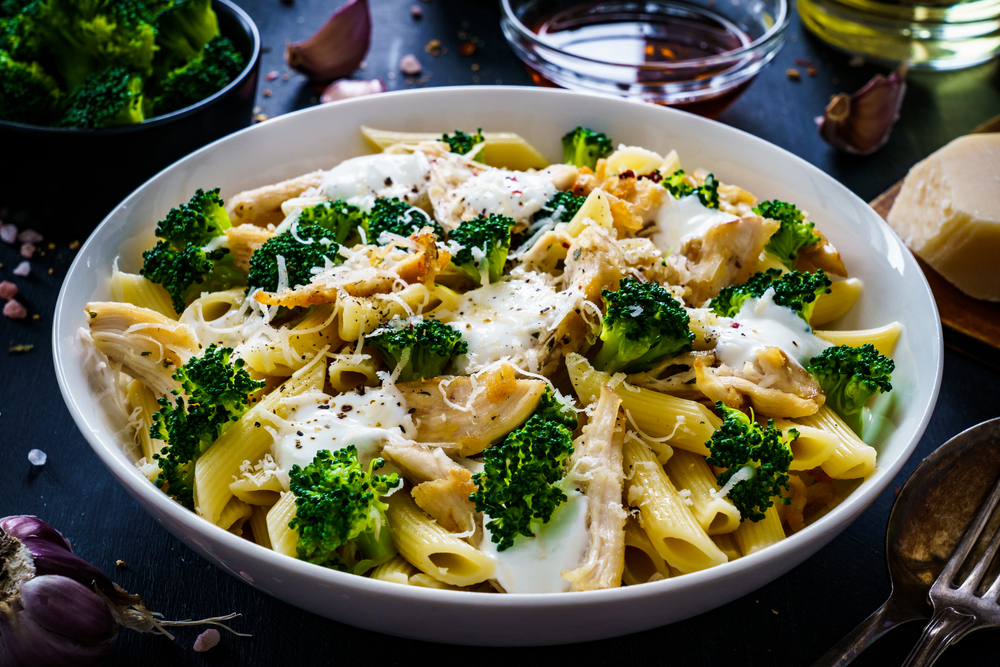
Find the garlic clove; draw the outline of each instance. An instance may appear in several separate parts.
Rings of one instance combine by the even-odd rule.
[[[288,45],[286,49],[286,60],[291,67],[317,81],[331,81],[348,76],[359,67],[369,48],[372,29],[371,17],[368,0],[347,0],[324,24],[317,32],[305,41]]]
[[[329,103],[351,98],[381,93],[386,91],[385,83],[380,79],[366,80],[340,79],[327,86],[320,97],[321,103]]]
[[[864,87],[852,94],[839,93],[827,105],[823,116],[815,118],[821,138],[836,149],[855,154],[866,155],[873,153],[887,142],[892,129],[898,118],[906,88],[905,81],[908,65],[904,62],[888,76],[876,75]]]
[[[87,645],[93,645],[114,639],[119,628],[106,604],[96,593],[74,580],[56,575],[45,575],[36,577],[22,584],[20,589],[21,603],[25,613],[34,623],[48,631],[77,641]]]

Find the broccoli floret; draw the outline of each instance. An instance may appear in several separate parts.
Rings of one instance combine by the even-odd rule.
[[[360,209],[341,200],[330,202],[325,202],[303,209],[298,218],[299,224],[314,224],[324,228],[330,233],[330,239],[342,245],[352,246],[360,242],[359,229],[363,229],[366,225],[366,216]]]
[[[791,271],[783,274],[780,270],[771,268],[764,272],[757,272],[745,283],[723,288],[711,302],[712,311],[723,317],[734,317],[740,310],[744,302],[751,298],[761,298],[768,289],[773,288],[774,292],[773,300],[775,304],[791,308],[808,324],[818,296],[830,292],[831,281],[822,270],[812,273]]]
[[[690,350],[695,337],[689,328],[690,319],[684,307],[660,285],[654,282],[643,282],[631,277],[621,279],[618,291],[603,290],[602,294],[607,305],[600,336],[604,344],[593,361],[595,367],[606,372],[637,372],[650,369],[662,359],[676,356]]]
[[[613,145],[611,140],[606,134],[579,126],[562,137],[562,143],[564,154],[564,162],[579,167],[595,168],[597,161],[613,152]]]
[[[381,245],[379,238],[384,231],[400,236],[405,237],[425,227],[430,227],[440,240],[445,240],[445,233],[442,227],[424,211],[397,198],[377,198],[374,205],[367,215],[367,238],[369,243]]]
[[[726,469],[717,475],[717,483],[740,512],[742,521],[748,519],[755,522],[762,520],[776,497],[787,505],[790,499],[782,496],[782,489],[788,490],[788,473],[792,458],[790,443],[798,437],[798,432],[792,428],[786,436],[774,426],[773,420],[769,420],[766,428],[757,423],[741,411],[727,407],[721,401],[716,403],[716,409],[724,415],[724,421],[706,444],[712,454],[706,459],[709,464]]]
[[[804,215],[795,205],[777,200],[763,201],[753,208],[753,212],[762,217],[774,220],[780,223],[780,227],[771,237],[764,249],[776,256],[789,269],[794,269],[800,249],[814,245],[820,241],[821,237],[814,232],[814,223],[805,221]]]
[[[159,49],[156,59],[157,68],[164,71],[174,69],[197,57],[208,43],[219,34],[218,19],[211,5],[211,0],[177,0],[155,17],[155,25],[157,32],[156,42]]]
[[[718,187],[719,183],[713,174],[708,174],[701,185],[697,187],[691,186],[685,179],[685,170],[679,169],[669,177],[662,180],[661,183],[676,200],[693,194],[697,194],[702,205],[708,208],[719,209]]]
[[[144,252],[141,274],[152,281],[161,284],[171,296],[174,309],[180,314],[198,284],[205,290],[212,291],[226,289],[242,283],[243,277],[233,264],[231,255],[227,247],[205,248],[224,234],[231,224],[217,189],[206,191],[199,189],[189,202],[171,210],[165,219],[157,224],[156,235],[159,239],[155,247]]]
[[[866,344],[856,348],[844,345],[827,348],[808,362],[807,368],[817,380],[826,398],[826,403],[852,427],[860,435],[862,409],[869,398],[878,393],[891,391],[891,375],[895,368],[894,361],[880,354],[872,344]]]
[[[492,542],[498,544],[498,552],[512,547],[517,534],[533,538],[532,523],[547,523],[557,507],[568,500],[566,493],[556,485],[564,476],[564,463],[573,451],[571,431],[557,421],[549,421],[535,414],[521,428],[510,433],[500,445],[487,449],[484,454],[484,471],[472,476],[477,489],[469,496],[477,511],[490,515],[486,527],[490,530]]]
[[[532,220],[536,221],[546,218],[552,219],[556,222],[569,222],[576,214],[586,200],[586,197],[578,196],[574,195],[570,192],[559,191],[537,212],[533,216]]]
[[[22,62],[35,61],[44,58],[43,48],[49,33],[46,18],[52,10],[43,0],[34,0],[30,2],[3,2],[3,16],[0,20],[0,49],[6,50],[12,59]]]
[[[533,414],[541,417],[547,421],[553,421],[562,425],[571,431],[575,430],[579,424],[577,412],[574,408],[572,401],[548,384]]]
[[[209,97],[223,88],[240,74],[244,66],[244,59],[228,38],[218,35],[208,42],[199,54],[182,66],[170,71],[158,84],[158,93],[152,102],[155,115],[161,115],[189,106]]]
[[[293,228],[271,237],[251,256],[246,283],[248,288],[248,293],[258,288],[266,292],[277,292],[280,273],[278,257],[282,258],[289,288],[307,284],[311,281],[313,267],[324,267],[328,261],[337,263],[339,244],[332,239],[330,231],[320,225],[296,223]]]
[[[453,357],[468,352],[468,345],[458,330],[438,320],[423,320],[417,323],[396,320],[366,336],[365,344],[376,348],[387,367],[399,370],[398,380],[404,382],[426,379],[441,376]]]
[[[195,462],[233,422],[237,421],[248,409],[248,395],[264,386],[265,382],[253,380],[243,368],[244,362],[242,358],[230,363],[231,349],[213,345],[207,347],[201,357],[193,357],[173,374],[173,378],[181,383],[181,389],[175,390],[173,402],[165,396],[158,399],[161,409],[151,417],[150,437],[166,441],[166,446],[154,456],[160,470],[155,483],[189,509],[193,509],[193,491]]]
[[[463,247],[452,256],[451,261],[455,268],[478,284],[481,280],[483,271],[487,272],[491,283],[496,282],[501,278],[511,242],[511,231],[515,223],[513,219],[502,215],[490,214],[488,218],[482,216],[463,222],[451,234],[451,240]]]
[[[143,82],[140,76],[120,67],[110,67],[104,71],[88,76],[81,85],[72,92],[67,99],[58,126],[86,129],[94,129],[111,126],[137,124],[144,121],[143,102]]]
[[[327,450],[320,450],[311,463],[304,468],[294,464],[289,474],[289,488],[295,497],[296,515],[288,525],[298,532],[297,556],[305,561],[359,574],[390,559],[396,554],[385,512],[387,505],[379,499],[401,483],[397,474],[381,475],[372,473],[384,465],[382,457],[372,460],[367,471],[359,464],[356,447],[352,445],[333,453]]]
[[[13,122],[40,125],[47,125],[53,118],[62,95],[55,80],[45,72],[37,62],[25,63],[14,61],[6,51],[0,50],[0,119]]]
[[[448,143],[450,147],[450,152],[457,153],[463,155],[468,155],[476,145],[483,142],[482,128],[478,128],[476,134],[469,134],[457,129],[453,135],[443,134],[440,141]]]
[[[157,30],[152,26],[150,14],[140,0],[46,0],[38,13],[37,22],[44,26],[44,46],[57,63],[57,68],[71,92],[91,74],[113,66],[123,68],[141,76],[148,76],[152,71],[153,58],[156,51]]]

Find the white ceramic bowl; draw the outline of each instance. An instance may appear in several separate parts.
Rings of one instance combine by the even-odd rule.
[[[62,394],[79,428],[105,464],[146,511],[199,554],[266,593],[307,610],[352,625],[411,638],[477,645],[539,645],[591,640],[636,632],[687,618],[733,600],[777,578],[820,549],[857,517],[889,483],[914,449],[931,416],[942,376],[942,336],[935,305],[924,277],[903,243],[864,202],[812,165],[764,141],[714,121],[656,106],[548,89],[501,87],[465,87],[417,90],[355,99],[289,114],[221,139],[167,168],[134,192],[110,214],[82,247],[65,280],[56,309],[53,340],[55,366]],[[871,327],[897,320],[905,326],[897,351],[889,420],[895,425],[878,444],[878,469],[841,504],[808,527],[766,550],[712,569],[646,585],[593,592],[539,595],[488,595],[408,587],[345,574],[280,555],[222,530],[176,504],[140,475],[122,452],[115,426],[97,402],[83,367],[77,332],[85,323],[83,305],[89,300],[110,299],[110,265],[119,255],[123,270],[139,270],[141,250],[152,245],[154,223],[199,188],[221,187],[223,197],[320,168],[329,168],[346,158],[370,152],[356,128],[362,124],[389,129],[442,132],[457,128],[518,131],[555,162],[561,158],[560,136],[576,125],[599,128],[619,142],[665,152],[675,148],[688,168],[707,167],[725,182],[739,184],[760,197],[793,201],[806,210],[841,252],[850,272],[865,281],[865,293],[839,328]]]

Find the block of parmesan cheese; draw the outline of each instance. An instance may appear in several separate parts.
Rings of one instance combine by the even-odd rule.
[[[911,249],[944,277],[968,295],[982,300],[1000,301],[1000,132],[964,136],[951,142],[912,168],[908,174],[888,216],[888,221]]]

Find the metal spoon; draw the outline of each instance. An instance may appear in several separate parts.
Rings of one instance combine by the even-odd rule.
[[[886,538],[886,558],[892,589],[889,599],[874,613],[814,663],[812,667],[843,667],[889,630],[905,622],[930,619],[932,610],[928,596],[930,588],[939,575],[1000,474],[1000,417],[977,425],[955,436],[927,457],[908,479],[896,498],[889,519]]]

